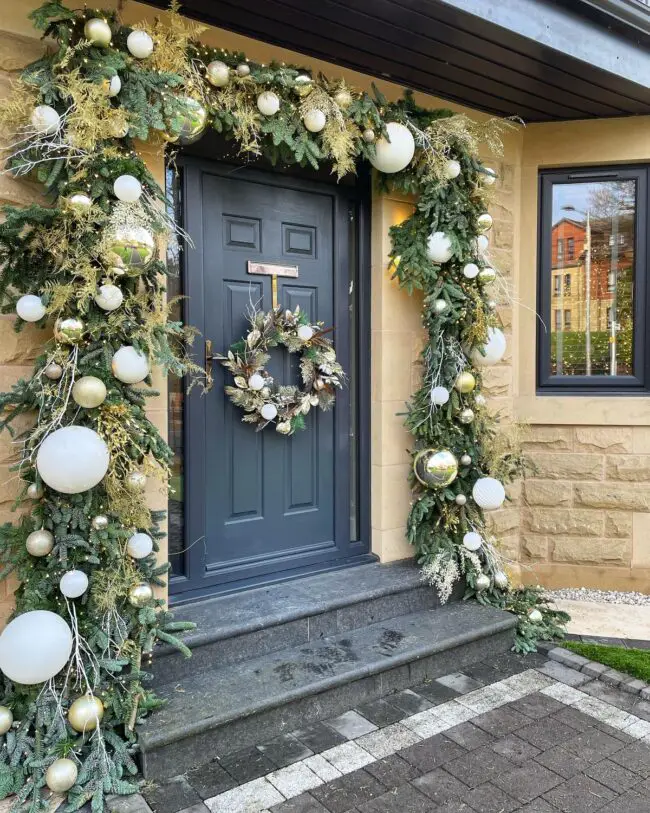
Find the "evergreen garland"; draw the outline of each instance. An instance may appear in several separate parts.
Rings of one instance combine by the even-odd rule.
[[[48,0],[30,18],[56,48],[24,70],[20,83],[0,114],[0,126],[15,134],[5,167],[16,176],[40,181],[48,197],[47,204],[5,208],[0,231],[0,294],[3,313],[12,312],[21,294],[39,295],[48,312],[39,324],[49,328],[53,319],[82,319],[82,337],[71,344],[59,333],[45,344],[31,376],[0,396],[1,427],[18,433],[24,449],[16,468],[23,485],[17,503],[33,500],[19,522],[0,527],[1,577],[17,576],[16,616],[32,610],[52,610],[71,624],[74,634],[74,663],[47,683],[28,687],[0,679],[0,702],[11,709],[15,723],[0,740],[0,798],[15,793],[18,807],[35,813],[48,807],[46,773],[56,759],[72,758],[79,772],[67,795],[69,811],[91,800],[94,813],[102,812],[106,794],[129,794],[136,789],[137,722],[158,704],[145,666],[158,639],[189,653],[177,637],[188,625],[173,622],[160,600],[150,598],[137,607],[128,598],[138,583],[162,586],[167,566],[156,562],[161,514],[149,511],[144,494],[127,486],[131,475],[159,475],[166,484],[172,452],[145,415],[151,389],[121,383],[112,373],[112,356],[123,344],[132,346],[166,371],[185,376],[200,372],[185,352],[193,332],[165,317],[165,264],[154,258],[133,274],[119,264],[110,249],[119,228],[144,229],[156,236],[159,249],[170,235],[164,195],[134,147],[134,138],[163,145],[198,137],[206,124],[236,140],[243,155],[265,155],[275,162],[317,167],[329,163],[340,176],[353,170],[358,159],[371,159],[389,121],[406,125],[415,137],[416,155],[404,172],[382,177],[382,183],[418,197],[413,215],[391,231],[395,276],[407,292],[424,292],[423,324],[429,338],[424,354],[425,382],[410,403],[406,420],[418,450],[429,446],[472,457],[455,482],[438,491],[426,490],[413,480],[414,497],[407,534],[425,571],[445,569],[445,579],[464,575],[469,595],[474,595],[478,572],[490,575],[490,588],[479,593],[479,600],[516,611],[520,618],[517,648],[531,650],[537,638],[559,633],[562,616],[547,609],[538,590],[513,591],[493,583],[499,556],[490,543],[481,554],[466,556],[461,541],[468,528],[486,529],[482,513],[470,500],[462,507],[454,499],[484,474],[497,471],[503,480],[520,472],[520,457],[512,449],[494,460],[494,417],[481,407],[473,424],[459,424],[457,410],[476,399],[453,391],[458,357],[444,349],[481,347],[495,318],[482,285],[461,275],[462,264],[476,260],[477,217],[486,210],[485,169],[475,156],[480,140],[499,150],[499,121],[481,127],[463,116],[420,109],[409,95],[397,103],[346,88],[343,83],[308,76],[298,66],[255,64],[242,55],[200,45],[200,29],[182,19],[175,8],[166,20],[143,26],[155,45],[149,58],[135,59],[126,43],[130,32],[111,11],[70,11],[57,0]],[[74,424],[96,430],[110,449],[109,473],[96,487],[80,494],[62,494],[40,482],[34,462],[36,449],[55,428]],[[70,704],[86,692],[101,699],[105,714],[96,729],[79,734],[67,721]],[[102,380],[108,391],[103,404],[81,409],[70,396],[73,381],[89,374]],[[59,577],[72,568],[89,576],[89,588],[82,597],[68,601],[59,591]],[[453,257],[442,266],[430,262],[426,241],[434,231],[444,231],[452,239]],[[125,173],[140,181],[144,193],[137,203],[116,202],[112,182]],[[29,124],[37,105],[51,105],[61,116],[61,127],[45,136]],[[435,366],[452,396],[446,407],[432,410],[426,372]],[[119,308],[108,313],[96,304],[97,287],[106,281],[119,286],[125,298]],[[54,535],[51,554],[34,558],[24,546],[29,533],[42,527]],[[113,35],[109,46],[88,42],[83,29],[90,18],[106,20]],[[127,556],[127,542],[135,530],[154,538],[153,553],[140,560]],[[259,115],[257,96],[270,89],[279,97],[279,112],[273,116]],[[215,59],[228,67],[228,83],[217,88],[205,80]],[[308,132],[302,120],[312,110],[323,110],[327,123],[320,133]],[[460,175],[449,182],[444,175],[450,158],[460,162]],[[61,368],[59,380],[44,374],[51,364]],[[110,81],[121,80],[121,91],[110,96]],[[36,426],[25,433],[26,418],[37,415]],[[440,298],[448,305],[442,314],[433,309]],[[91,198],[87,206],[74,201],[79,193]],[[540,620],[529,612],[539,605],[544,610]]]

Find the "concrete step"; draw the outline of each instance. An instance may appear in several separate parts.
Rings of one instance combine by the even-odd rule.
[[[419,570],[411,560],[384,565],[373,563],[325,573],[181,606],[174,611],[176,619],[194,621],[198,630],[182,639],[193,650],[193,657],[187,660],[171,647],[157,647],[153,667],[156,685],[178,681],[217,668],[240,662],[272,652],[298,646],[394,617],[439,606],[436,591],[422,583]]]
[[[244,661],[190,676],[176,685],[169,683],[160,687],[160,694],[168,701],[166,706],[148,719],[139,732],[143,774],[148,779],[160,779],[178,774],[223,755],[342,712],[357,705],[460,669],[465,665],[506,651],[512,645],[515,617],[507,613],[473,603],[457,602],[439,608],[420,610]]]

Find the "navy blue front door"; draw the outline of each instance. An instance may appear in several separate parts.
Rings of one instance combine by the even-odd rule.
[[[185,517],[186,569],[172,581],[173,591],[193,594],[235,589],[329,565],[337,566],[368,548],[356,539],[351,517],[353,456],[350,387],[338,394],[334,411],[312,410],[306,418],[306,429],[288,438],[269,427],[260,433],[241,421],[243,413],[224,395],[224,385],[231,383],[230,374],[217,362],[213,364],[214,388],[206,394],[192,393],[186,403]],[[248,274],[248,261],[298,266],[298,278],[278,277],[278,303],[293,310],[297,306],[333,330],[332,337],[344,369],[352,371],[356,349],[351,339],[351,293],[350,230],[354,228],[346,195],[330,185],[303,181],[272,173],[233,168],[197,159],[187,159],[184,168],[184,224],[196,247],[185,252],[185,291],[188,295],[188,322],[197,325],[216,352],[223,352],[247,332],[246,312],[254,305],[265,311],[272,308],[272,277]],[[268,369],[277,382],[298,383],[297,358],[279,349],[273,351]]]

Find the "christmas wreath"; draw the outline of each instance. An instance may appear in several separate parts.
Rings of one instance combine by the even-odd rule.
[[[245,414],[242,420],[247,423],[255,424],[257,432],[275,420],[276,432],[289,435],[305,427],[304,417],[313,406],[326,410],[332,407],[335,399],[335,391],[344,385],[345,375],[331,342],[325,335],[322,323],[311,324],[305,313],[298,307],[292,312],[279,306],[268,312],[263,312],[253,307],[249,315],[250,328],[246,335],[232,346],[221,362],[234,376],[234,386],[226,386],[225,391],[234,405],[243,409]],[[300,374],[302,386],[277,384],[265,368],[270,358],[269,349],[284,346],[289,353],[300,353]]]

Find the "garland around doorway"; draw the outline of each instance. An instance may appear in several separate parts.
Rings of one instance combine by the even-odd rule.
[[[102,812],[106,795],[136,790],[137,725],[158,703],[146,668],[157,640],[185,648],[176,635],[188,626],[173,621],[154,592],[168,568],[156,561],[162,514],[150,510],[145,487],[158,478],[166,489],[172,453],[146,412],[153,367],[189,378],[201,372],[187,353],[193,331],[168,317],[161,249],[176,233],[163,193],[136,147],[136,139],[170,150],[196,139],[210,126],[234,140],[243,158],[263,155],[275,163],[317,167],[328,163],[339,177],[354,171],[357,160],[371,160],[383,185],[414,196],[413,214],[391,230],[393,273],[406,292],[423,291],[422,385],[410,401],[406,423],[414,438],[413,500],[407,532],[425,574],[445,598],[461,576],[471,597],[518,613],[517,648],[529,651],[538,638],[557,635],[563,616],[550,610],[537,589],[513,589],[483,512],[503,502],[503,483],[521,471],[521,457],[509,444],[498,442],[494,419],[481,394],[481,369],[501,357],[505,345],[489,290],[497,275],[489,260],[487,203],[495,176],[476,156],[481,142],[498,154],[504,122],[476,123],[463,115],[419,107],[410,94],[395,103],[283,63],[262,64],[200,43],[201,30],[173,12],[152,23],[126,27],[113,12],[68,9],[57,0],[49,0],[29,16],[47,40],[47,55],[25,68],[0,114],[3,137],[8,138],[5,172],[42,184],[46,197],[25,207],[5,207],[0,232],[0,294],[4,313],[16,313],[18,331],[30,322],[43,329],[44,345],[31,374],[0,397],[2,427],[17,434],[20,520],[0,527],[1,576],[15,578],[15,614],[0,637],[0,798],[15,793],[17,806],[34,813],[48,808],[48,791],[66,793],[69,811],[91,800],[93,813]],[[323,406],[344,377],[319,326],[309,325],[313,335],[299,347],[293,329],[301,314],[256,314],[245,351],[225,360],[234,372],[248,371],[249,351],[256,354],[251,375],[264,375],[265,349],[276,341],[301,354],[305,392],[292,393],[285,408],[281,389],[259,397],[232,393],[255,424],[271,402],[292,431],[298,427],[307,396]],[[267,318],[278,333],[262,339]]]

